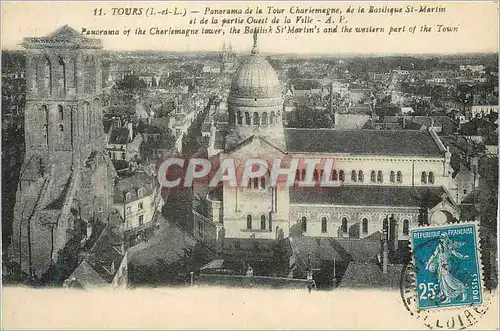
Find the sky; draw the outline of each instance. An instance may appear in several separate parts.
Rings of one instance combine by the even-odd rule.
[[[268,28],[272,25],[274,33],[259,33],[259,49],[265,53],[310,53],[335,55],[350,54],[396,54],[437,54],[489,52],[498,52],[498,4],[492,1],[482,2],[386,2],[280,2],[148,2],[2,2],[2,49],[21,49],[20,43],[24,37],[39,37],[48,35],[62,25],[68,24],[81,34],[82,30],[119,30],[120,36],[98,36],[106,50],[126,51],[143,50],[168,51],[219,51],[224,43],[232,45],[234,52],[245,52],[250,50],[253,42],[251,33],[230,34],[230,26],[239,27],[243,32],[245,26]],[[201,32],[202,27],[214,29],[222,28],[223,35],[149,35],[151,29],[168,29],[197,28]],[[282,26],[285,15],[293,20],[289,25],[300,27],[318,27],[321,33],[303,34],[276,33],[277,27]],[[207,11],[225,9],[240,9],[244,12],[247,7],[255,12],[251,15],[210,15]],[[343,14],[292,14],[296,8],[306,9],[310,8],[340,10]],[[268,20],[242,24],[228,23],[220,26],[223,18],[229,19],[238,17],[246,21],[251,16],[256,20]],[[324,33],[324,27],[335,27],[339,29],[343,26],[354,29],[351,33]],[[384,32],[355,33],[356,27],[383,28]],[[419,5],[445,10],[440,13],[418,13]],[[117,15],[119,8],[138,8],[135,13],[140,15]],[[445,33],[437,31],[437,24],[455,27],[457,31]],[[404,11],[410,7],[416,8],[416,13],[391,13],[386,11],[400,8]],[[285,10],[282,14],[266,15],[268,7]],[[312,19],[312,23],[294,22],[298,16]],[[431,32],[423,33],[419,30],[424,24],[432,28]],[[134,35],[137,28],[147,31],[145,35]],[[367,13],[371,5],[380,12],[371,14]],[[274,15],[281,21],[277,24],[270,23]],[[198,24],[203,17],[209,20],[207,25]],[[263,14],[255,14],[257,6],[264,10]],[[173,15],[175,8],[182,14],[186,11],[186,15]],[[212,18],[220,19],[218,24],[210,24]],[[350,14],[346,12],[350,5],[355,11]],[[124,36],[123,31],[130,29],[130,36]],[[359,7],[365,8],[365,13],[356,12]],[[335,23],[325,23],[329,16]],[[156,15],[148,15],[151,7]],[[189,24],[191,19],[196,19],[197,23]],[[166,15],[160,13],[165,10],[171,11]],[[410,32],[415,26],[415,33]]]

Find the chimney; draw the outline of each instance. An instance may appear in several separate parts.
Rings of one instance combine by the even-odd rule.
[[[90,222],[87,222],[86,233],[86,238],[89,239],[91,237],[93,230],[92,226]]]
[[[130,121],[127,125],[129,134],[128,136],[128,140],[130,143],[133,139],[134,138],[133,133],[133,125]]]
[[[384,240],[383,245],[382,260],[383,258],[382,265],[383,274],[387,274],[388,270],[388,249],[387,240]]]

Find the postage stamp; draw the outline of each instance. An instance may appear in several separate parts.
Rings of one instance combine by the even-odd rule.
[[[421,227],[411,230],[411,247],[415,273],[416,301],[418,310],[429,309],[479,305],[483,303],[483,295],[482,291],[483,285],[481,256],[480,252],[478,228],[477,223],[472,222],[435,226]]]

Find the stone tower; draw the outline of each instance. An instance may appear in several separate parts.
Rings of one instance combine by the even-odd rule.
[[[58,159],[71,160],[78,163],[85,159],[93,148],[105,148],[104,134],[102,124],[101,103],[102,85],[101,44],[100,40],[81,37],[79,33],[67,26],[63,26],[47,37],[37,38],[25,38],[23,45],[26,49],[26,76],[27,86],[25,120],[26,146],[27,157],[37,154],[41,156],[46,163],[51,163]]]
[[[101,222],[105,219],[112,203],[113,179],[116,174],[105,150],[106,144],[102,121],[102,96],[101,41],[84,37],[68,26],[63,26],[47,37],[25,38],[23,45],[26,49],[26,78],[27,84],[25,116],[25,139],[26,151],[16,194],[13,225],[14,229],[9,248],[9,261],[18,263],[23,271],[31,276],[41,277],[58,259],[58,253],[69,240],[76,237],[80,240],[78,228],[75,224]]]
[[[254,32],[254,44],[251,53],[239,67],[233,78],[229,96],[227,100],[229,116],[229,133],[226,140],[226,149],[229,148],[254,135],[261,137],[270,143],[281,149],[285,149],[284,133],[282,119],[283,111],[282,88],[277,75],[273,68],[259,52],[257,42],[257,34]]]

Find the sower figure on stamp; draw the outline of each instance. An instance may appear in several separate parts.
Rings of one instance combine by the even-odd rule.
[[[443,303],[447,303],[451,302],[451,299],[455,299],[462,295],[462,301],[466,301],[466,285],[458,279],[452,275],[450,271],[451,267],[450,262],[451,255],[461,259],[468,259],[468,255],[463,255],[454,250],[466,244],[461,242],[456,242],[447,237],[447,233],[442,233],[439,243],[434,252],[429,259],[426,265],[426,269],[437,274],[441,295],[444,299]]]

